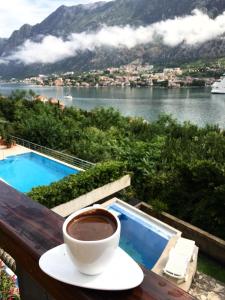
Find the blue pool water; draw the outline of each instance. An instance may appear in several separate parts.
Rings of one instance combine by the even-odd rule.
[[[4,181],[16,189],[22,192],[28,192],[34,187],[42,185],[48,185],[53,182],[57,181],[71,174],[75,174],[79,172],[78,170],[74,169],[50,159],[32,152],[14,156],[10,156],[5,159],[0,161],[0,179],[2,178]]]
[[[135,214],[124,208],[120,205],[116,203],[109,206],[109,208],[119,213],[118,217],[119,217],[121,224],[121,228],[120,247],[130,255],[135,261],[144,266],[148,269],[152,269],[155,264],[161,255],[167,244],[172,235],[171,233],[161,229],[156,225],[146,221],[141,217]]]

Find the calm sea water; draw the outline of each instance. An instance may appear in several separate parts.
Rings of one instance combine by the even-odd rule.
[[[119,110],[123,115],[140,116],[147,120],[156,120],[161,113],[171,114],[181,122],[186,121],[190,121],[200,126],[208,124],[217,124],[221,127],[225,128],[225,95],[211,95],[210,88],[176,89],[150,88],[100,88],[74,88],[52,87],[42,87],[20,84],[0,84],[0,93],[3,95],[9,95],[12,90],[21,89],[32,89],[38,94],[44,95],[48,97],[56,97],[69,106],[76,106],[86,110],[90,110],[97,106],[108,107],[113,107]],[[73,100],[65,100],[63,97],[69,93],[74,97]]]

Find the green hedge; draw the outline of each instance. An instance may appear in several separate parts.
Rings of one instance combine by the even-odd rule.
[[[123,162],[112,161],[108,162],[102,163],[97,164],[89,170],[73,175],[71,175],[63,179],[48,186],[42,186],[34,188],[28,194],[29,197],[38,202],[49,208],[52,208],[63,203],[65,203],[97,188],[114,181],[125,175],[126,166]]]

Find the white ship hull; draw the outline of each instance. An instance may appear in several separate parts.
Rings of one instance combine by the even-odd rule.
[[[213,94],[225,94],[225,89],[221,90],[216,89],[212,89],[211,92]]]
[[[220,80],[216,81],[212,86],[212,88],[211,93],[214,94],[225,94],[225,75],[223,75]]]

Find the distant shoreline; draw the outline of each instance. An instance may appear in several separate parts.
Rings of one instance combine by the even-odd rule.
[[[66,88],[85,89],[104,89],[108,88],[119,89],[153,89],[151,88],[158,89],[166,89],[170,90],[187,89],[196,89],[194,88],[201,89],[208,89],[212,87],[210,85],[206,86],[187,86],[173,87],[155,86],[156,85],[150,86],[139,86],[135,87],[127,86],[97,86],[99,87],[93,86],[88,86],[90,87],[84,86],[74,86],[62,85],[58,86],[54,85],[38,85],[29,83],[19,82],[13,82],[3,81],[5,82],[0,82],[0,86],[1,84],[20,85],[28,85],[26,86],[45,88],[45,87],[50,88]]]

